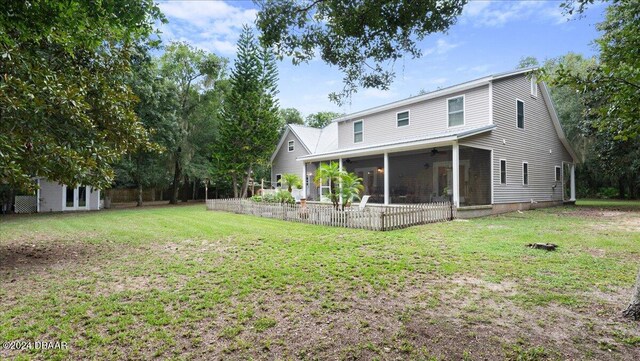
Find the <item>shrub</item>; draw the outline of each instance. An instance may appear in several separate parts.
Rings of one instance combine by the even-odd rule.
[[[274,194],[276,195],[276,199],[278,203],[282,203],[295,204],[295,199],[290,192],[282,190]]]
[[[612,198],[617,198],[619,197],[619,193],[617,189],[612,187],[604,187],[600,188],[597,195],[599,198],[603,198],[607,199]]]
[[[251,197],[251,200],[256,202],[277,203],[282,203],[295,204],[295,198],[291,194],[291,193],[285,190],[281,190],[275,193],[268,193],[261,196],[256,195],[256,196]]]

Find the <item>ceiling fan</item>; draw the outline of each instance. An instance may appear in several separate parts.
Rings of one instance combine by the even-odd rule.
[[[434,156],[441,155],[445,155],[448,153],[445,151],[441,151],[436,148],[433,148],[431,151],[431,155],[432,157]]]

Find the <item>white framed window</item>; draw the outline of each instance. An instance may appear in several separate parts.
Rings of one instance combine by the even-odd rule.
[[[450,98],[447,99],[448,125],[450,127],[460,126],[464,125],[464,121],[465,99],[464,95]]]
[[[288,152],[293,152],[295,148],[295,142],[294,140],[290,140],[288,143]]]
[[[397,127],[401,127],[408,126],[410,121],[410,117],[409,110],[404,111],[396,113],[396,121]]]
[[[560,182],[562,178],[562,168],[559,166],[555,166],[554,171],[554,176],[555,182]]]
[[[359,121],[355,121],[353,124],[353,137],[354,143],[359,143],[363,141],[363,122],[364,121],[360,120]]]
[[[506,170],[507,164],[506,159],[500,159],[500,183],[502,184],[506,184],[507,182],[507,168]]]
[[[528,162],[523,162],[522,165],[522,184],[524,185],[528,185],[529,183],[529,169]]]
[[[538,93],[538,89],[537,78],[535,75],[532,75],[530,81],[530,86],[531,96],[536,97],[537,97]]]
[[[517,128],[524,129],[525,125],[525,106],[524,101],[521,100],[516,98],[516,122]]]
[[[89,209],[89,193],[88,195],[89,187],[81,185],[74,188],[68,187],[65,185],[63,185],[63,197],[62,210],[70,210]]]
[[[280,181],[281,183],[282,175],[283,174],[277,174],[275,175],[276,179],[275,188],[277,188],[281,186]]]

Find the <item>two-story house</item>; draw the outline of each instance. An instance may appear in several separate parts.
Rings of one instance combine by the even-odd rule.
[[[314,173],[320,163],[337,161],[344,170],[355,173],[362,178],[366,194],[371,196],[369,202],[386,204],[434,202],[451,198],[461,215],[474,216],[556,204],[575,200],[574,165],[577,159],[565,137],[545,84],[537,81],[530,68],[485,77],[403,100],[340,117],[321,130],[292,124],[288,126],[272,156],[272,184],[276,184],[283,173],[297,173],[304,179],[303,194],[310,200],[320,200],[328,190],[328,184],[314,184]]]

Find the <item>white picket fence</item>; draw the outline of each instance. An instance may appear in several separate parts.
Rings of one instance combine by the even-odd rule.
[[[307,204],[303,207],[299,204],[284,204],[257,202],[247,199],[215,199],[207,201],[207,210],[223,211],[311,224],[373,230],[388,230],[404,228],[415,225],[445,221],[455,218],[455,210],[449,202],[443,202],[401,205],[390,205],[386,206],[370,205],[361,210],[357,206],[349,207],[343,211],[334,209],[331,204]]]

